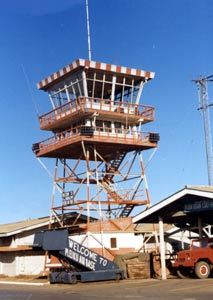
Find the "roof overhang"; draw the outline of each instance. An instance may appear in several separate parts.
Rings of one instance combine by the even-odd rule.
[[[213,210],[213,187],[195,186],[186,186],[185,188],[156,204],[139,214],[133,217],[133,223],[158,223],[160,216],[167,224],[174,224],[179,227],[180,226],[192,226],[197,224],[198,217],[201,217],[203,222],[210,225],[213,225],[213,220],[212,216]]]
[[[5,224],[0,225],[0,238],[2,237],[6,237],[15,235],[24,232],[38,229],[40,230],[45,227],[48,227],[48,224],[56,222],[53,218],[50,222],[50,217],[42,217],[44,218],[33,219],[29,219],[22,221],[13,223]],[[81,221],[84,225],[87,221],[87,216],[82,214],[79,218],[77,212],[70,212],[72,213],[68,213],[64,214],[64,221],[67,222],[71,220],[75,220],[78,216],[78,221],[80,222]],[[91,222],[96,221],[96,218],[91,217]],[[78,225],[77,223],[76,226]]]
[[[31,225],[27,225],[27,224],[22,227],[18,228],[11,229],[7,229],[7,225],[5,225],[5,232],[1,232],[0,234],[0,238],[3,237],[13,236],[14,235],[27,231],[38,229],[49,225],[49,218],[48,220],[35,224]]]
[[[104,71],[110,72],[127,76],[130,76],[138,78],[143,78],[145,82],[146,81],[154,78],[155,74],[154,72],[147,71],[126,67],[120,66],[104,63],[93,61],[82,59],[77,59],[77,60],[73,62],[67,66],[54,73],[41,81],[37,84],[38,89],[45,90],[46,90],[60,79],[63,77],[66,77],[80,69],[93,69],[97,71],[99,70]]]

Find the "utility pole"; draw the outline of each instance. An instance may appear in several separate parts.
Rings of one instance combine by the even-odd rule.
[[[196,80],[192,80],[197,84],[198,92],[198,101],[199,107],[198,105],[198,110],[202,110],[204,125],[205,140],[206,150],[207,165],[208,173],[208,183],[211,187],[213,184],[213,161],[212,142],[211,131],[210,120],[210,116],[209,107],[213,105],[212,103],[209,103],[208,92],[207,83],[213,81],[213,75],[211,75],[207,77],[202,77],[202,76],[198,79]]]

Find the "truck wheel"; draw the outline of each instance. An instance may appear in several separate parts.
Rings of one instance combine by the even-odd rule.
[[[177,276],[182,279],[184,279],[189,277],[190,273],[188,269],[183,267],[179,267],[177,271]]]
[[[210,273],[210,267],[208,263],[204,261],[199,261],[201,262],[196,263],[195,268],[195,275],[200,279],[204,279],[209,277]]]
[[[71,278],[71,282],[72,284],[76,284],[77,282],[77,277],[74,275],[72,275]]]
[[[121,277],[121,274],[120,273],[116,273],[115,275],[115,279],[116,281],[120,281]]]

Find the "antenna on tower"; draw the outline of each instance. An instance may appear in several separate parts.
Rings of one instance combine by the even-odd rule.
[[[86,0],[86,14],[87,24],[87,28],[88,44],[88,55],[90,61],[91,59],[91,50],[90,35],[90,28],[89,15],[88,0]]]
[[[207,83],[213,81],[213,75],[211,75],[207,77],[202,77],[202,75],[199,79],[195,80],[191,80],[197,84],[198,92],[198,103],[199,105],[198,110],[202,110],[204,123],[205,140],[206,148],[207,165],[208,171],[208,182],[211,187],[213,184],[213,163],[212,142],[211,129],[210,122],[210,118],[209,107],[213,105],[213,103],[209,103],[208,92]]]

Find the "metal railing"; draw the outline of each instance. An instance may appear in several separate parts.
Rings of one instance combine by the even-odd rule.
[[[65,118],[71,114],[77,111],[89,109],[93,110],[97,110],[105,112],[116,113],[120,113],[130,115],[134,115],[139,117],[150,121],[154,120],[154,111],[155,111],[154,107],[145,105],[135,104],[129,103],[127,102],[113,101],[105,99],[86,97],[78,97],[78,98],[64,104],[51,111],[44,114],[39,117],[40,124],[41,128],[50,125],[59,120]]]
[[[143,143],[155,144],[159,141],[154,141],[149,138],[154,133],[147,132],[135,131],[127,129],[115,128],[114,129],[105,127],[98,127],[92,126],[94,127],[84,126],[77,126],[77,127],[69,129],[65,131],[58,133],[53,136],[33,145],[33,150],[36,154],[41,151],[47,151],[53,146],[59,146],[65,143],[66,145],[75,141],[76,138],[82,136],[91,136],[96,139],[100,139],[100,143],[102,141],[115,142],[113,143],[119,142],[132,144]]]

